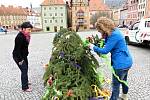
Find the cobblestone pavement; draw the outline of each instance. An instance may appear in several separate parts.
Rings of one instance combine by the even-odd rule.
[[[52,41],[55,34],[53,33],[42,33],[40,34],[32,34],[31,42],[29,48],[29,75],[29,79],[32,84],[31,86],[33,90],[31,93],[26,93],[21,91],[20,76],[20,71],[16,64],[15,63],[12,58],[12,52],[14,45],[14,39],[16,35],[17,34],[14,34],[0,35],[0,100],[40,100],[40,99],[44,92],[43,82],[42,77],[44,72],[44,68],[43,67],[49,60],[51,53],[52,45]],[[150,61],[150,49],[148,48],[144,48],[136,46],[129,46],[129,47],[134,59],[134,64],[132,68],[129,72],[129,88],[130,86],[129,95],[129,100],[150,100]],[[103,69],[105,76],[111,79],[111,75],[110,70],[106,67],[103,68]],[[89,31],[87,32],[80,32],[81,37],[86,37],[84,36],[89,35],[92,33],[96,33],[93,31]]]

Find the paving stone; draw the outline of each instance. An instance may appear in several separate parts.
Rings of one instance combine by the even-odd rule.
[[[53,33],[43,33],[39,34],[32,34],[31,42],[29,48],[29,57],[28,55],[29,63],[29,79],[32,84],[31,86],[33,90],[31,93],[28,93],[22,92],[21,87],[20,75],[20,71],[16,64],[15,63],[12,58],[12,51],[14,47],[14,39],[16,35],[17,34],[0,35],[0,86],[0,100],[40,100],[42,95],[43,95],[44,91],[43,81],[42,78],[45,71],[43,67],[46,63],[47,64],[50,58],[52,48],[52,44],[53,38],[56,35]],[[150,55],[149,48],[145,48],[138,46],[129,45],[129,48],[133,57],[134,62],[133,66],[129,72],[128,82],[129,84],[129,100],[150,100]],[[111,79],[111,72],[106,65],[105,67],[104,65],[103,69],[105,77]],[[97,33],[96,31],[88,31],[86,32],[79,32],[80,36],[84,38],[89,35]],[[106,84],[105,87],[111,89],[110,85]]]

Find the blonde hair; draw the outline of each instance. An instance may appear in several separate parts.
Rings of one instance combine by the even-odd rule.
[[[110,35],[112,31],[113,31],[115,27],[115,23],[110,19],[105,17],[102,17],[98,18],[98,19],[96,23],[96,27],[98,31],[101,31],[109,35]]]

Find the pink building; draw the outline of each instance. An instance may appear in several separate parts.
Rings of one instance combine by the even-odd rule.
[[[146,0],[146,17],[150,17],[150,0]]]
[[[138,19],[139,21],[138,16],[138,1],[140,0],[128,0],[128,18],[127,16],[128,19],[127,24],[129,25],[137,21]]]

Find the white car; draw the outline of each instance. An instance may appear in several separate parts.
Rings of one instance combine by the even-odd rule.
[[[150,45],[150,18],[144,18],[139,21],[131,25],[130,27],[126,33],[127,34],[126,39],[128,39],[128,43],[135,43],[139,44]]]
[[[125,38],[127,45],[129,41],[128,36],[128,29],[129,31],[128,26],[124,25],[119,25],[118,27],[119,29],[125,37]]]

